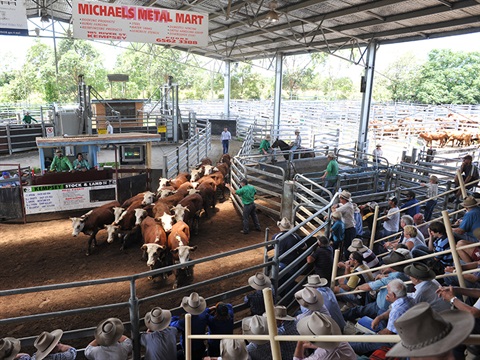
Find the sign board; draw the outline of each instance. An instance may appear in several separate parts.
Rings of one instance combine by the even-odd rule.
[[[96,39],[173,45],[205,47],[208,43],[208,14],[153,7],[144,7],[121,4],[111,4],[74,0],[72,4],[73,34],[75,38],[88,39]]]
[[[55,136],[54,131],[54,127],[48,126],[49,127],[45,127],[46,137],[49,138],[53,137]]]
[[[0,35],[28,36],[28,30],[26,8],[25,1],[21,0],[2,0],[0,3]]]
[[[96,180],[87,182],[47,185],[27,186],[23,187],[24,193],[24,202],[27,215],[68,210],[78,210],[84,208],[98,207],[114,200],[115,200],[115,195],[116,180]],[[104,195],[110,192],[114,196],[107,199],[97,200],[100,193]]]
[[[157,129],[158,133],[165,133],[167,132],[167,128],[164,124],[163,126],[158,126]]]
[[[97,129],[97,133],[100,134],[105,135],[103,134],[107,134],[107,129]]]

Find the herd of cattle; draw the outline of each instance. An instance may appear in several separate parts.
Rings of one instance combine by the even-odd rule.
[[[208,217],[215,211],[215,206],[218,198],[224,199],[225,182],[230,173],[231,157],[226,153],[215,166],[209,158],[203,159],[201,163],[188,173],[181,173],[174,179],[160,178],[159,187],[155,193],[149,191],[135,195],[121,204],[115,201],[94,209],[79,217],[72,218],[73,236],[78,236],[81,232],[90,236],[88,241],[87,256],[91,251],[92,245],[97,246],[96,235],[102,228],[107,230],[107,242],[112,243],[116,237],[122,242],[121,251],[127,243],[140,240],[144,242],[141,248],[148,267],[152,270],[178,263],[183,264],[190,260],[190,252],[195,250],[197,246],[190,246],[191,228],[194,234],[198,234],[199,219],[204,215]],[[178,286],[179,277],[191,279],[193,275],[192,268],[187,266],[175,272],[174,289]],[[164,280],[169,274],[162,273]]]
[[[412,117],[407,117],[393,121],[373,119],[369,124],[370,130],[378,137],[387,136],[395,138],[400,138],[400,134],[406,135],[409,134],[416,135],[427,142],[427,146],[431,147],[434,141],[438,141],[438,145],[441,147],[448,145],[455,146],[469,146],[476,143],[480,143],[480,134],[478,130],[480,123],[480,118],[473,115],[464,116],[464,115],[451,113],[444,117],[438,117],[433,120],[428,121],[427,119]]]

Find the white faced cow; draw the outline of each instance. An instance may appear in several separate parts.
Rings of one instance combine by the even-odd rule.
[[[143,201],[141,203],[142,206],[150,205],[156,201],[155,193],[148,191],[144,193]]]
[[[147,260],[147,266],[152,270],[159,268],[166,265],[166,255],[167,239],[166,234],[162,227],[151,217],[146,217],[140,226],[145,243],[141,248],[143,252],[143,258]],[[167,273],[163,273],[162,275],[164,279],[167,277]]]

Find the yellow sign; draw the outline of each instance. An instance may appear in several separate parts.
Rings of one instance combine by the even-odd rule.
[[[166,133],[167,131],[167,127],[165,126],[158,126],[157,128],[157,132],[160,133]]]
[[[107,134],[107,129],[99,129],[97,130],[98,134]]]

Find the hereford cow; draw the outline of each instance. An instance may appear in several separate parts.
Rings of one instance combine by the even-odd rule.
[[[177,223],[181,221],[186,222],[193,231],[195,235],[198,235],[198,229],[199,217],[198,213],[203,207],[203,200],[200,194],[196,193],[195,194],[189,195],[183,199],[174,207],[171,210],[175,212],[175,218]]]
[[[159,199],[155,204],[153,208],[153,213],[155,220],[160,221],[165,231],[168,232],[170,231],[173,225],[173,222],[174,216],[170,214],[170,206],[163,202],[163,199]]]
[[[223,163],[227,164],[230,169],[231,165],[231,156],[228,154],[223,154],[221,157],[219,162],[222,163]]]
[[[156,200],[155,195],[153,192],[147,191],[146,192],[140,193],[124,201],[124,202],[121,207],[125,209],[129,207],[132,203],[137,202],[141,199],[141,205],[145,206],[146,205],[152,204]]]
[[[183,222],[177,222],[174,226],[171,233],[168,235],[167,242],[167,246],[170,250],[172,264],[186,264],[190,259],[190,252],[196,250],[198,246],[189,247],[189,241],[190,237],[188,225]],[[175,289],[178,287],[179,279],[184,276],[189,279],[191,279],[193,275],[193,266],[185,266],[174,271],[175,279],[173,287]]]
[[[193,182],[194,182],[203,177],[204,173],[204,167],[198,167],[200,168],[195,168],[191,169],[190,174],[190,181]]]
[[[142,258],[147,261],[147,266],[152,270],[153,270],[166,266],[167,237],[165,232],[161,225],[157,223],[152,217],[146,217],[142,222],[140,226],[143,239],[144,239],[144,245],[140,248],[143,252]],[[166,279],[168,275],[167,273],[163,273],[161,278]]]
[[[170,181],[171,185],[172,186],[176,189],[177,189],[184,183],[188,182],[190,179],[190,174],[188,173],[179,173],[176,178]]]
[[[169,207],[175,206],[177,204],[188,194],[188,190],[184,188],[178,188],[178,189],[175,194],[166,197],[159,200],[160,201],[165,204]]]
[[[96,235],[100,229],[104,229],[104,225],[112,223],[114,220],[114,215],[113,208],[121,206],[118,201],[113,201],[90,211],[82,216],[78,218],[77,217],[71,218],[73,231],[72,236],[76,237],[82,232],[87,235],[90,235],[86,255],[90,255],[91,248],[93,243],[93,247],[97,246]]]
[[[208,218],[209,216],[209,210],[211,209],[215,209],[216,203],[216,193],[215,188],[216,188],[214,184],[208,182],[204,182],[197,187],[197,189],[202,198],[203,202],[203,207]]]

